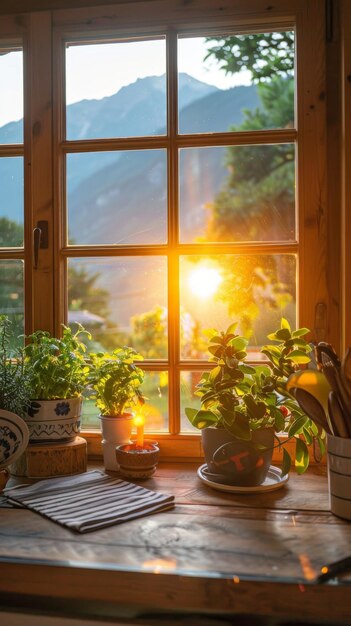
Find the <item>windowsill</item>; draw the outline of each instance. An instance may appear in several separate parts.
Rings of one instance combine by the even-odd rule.
[[[30,511],[15,509],[3,509],[0,518],[0,597],[3,607],[14,606],[17,600],[32,609],[52,604],[57,614],[69,611],[73,605],[90,616],[98,610],[100,616],[119,615],[125,610],[133,611],[138,616],[165,611],[172,616],[164,620],[169,626],[176,611],[201,613],[263,615],[289,620],[301,618],[335,625],[335,606],[339,624],[347,624],[351,613],[350,574],[338,584],[319,586],[314,581],[323,566],[345,556],[345,547],[351,542],[351,525],[332,515],[329,510],[326,468],[311,468],[303,477],[291,472],[288,483],[277,491],[254,495],[229,494],[216,491],[201,483],[196,473],[198,463],[160,463],[154,476],[142,483],[144,487],[175,495],[176,506],[172,510],[87,534],[77,535]]]
[[[160,445],[160,456],[163,461],[173,461],[177,462],[188,461],[198,461],[204,457],[201,442],[201,435],[196,433],[194,434],[171,435],[163,433],[146,433],[146,437],[157,440]],[[101,432],[97,430],[92,431],[82,431],[81,436],[87,441],[88,459],[102,459],[102,447],[101,443],[102,437]],[[277,447],[274,450],[272,460],[274,464],[281,465],[283,461],[283,451]],[[310,447],[310,465],[326,465],[326,457],[324,456],[320,461],[316,458],[312,447]],[[295,446],[294,442],[288,442],[286,446],[293,460],[295,457]],[[288,437],[281,434],[280,439],[282,441]]]

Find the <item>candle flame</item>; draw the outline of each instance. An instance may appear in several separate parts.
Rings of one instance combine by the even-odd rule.
[[[144,417],[141,415],[139,415],[134,418],[134,425],[137,427],[143,426],[145,422]]]

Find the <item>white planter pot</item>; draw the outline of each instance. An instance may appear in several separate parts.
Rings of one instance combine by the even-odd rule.
[[[126,413],[117,417],[99,416],[103,437],[102,444],[104,459],[104,464],[106,470],[119,471],[119,465],[116,458],[116,448],[118,445],[130,443],[133,424],[133,414]]]
[[[75,398],[50,400],[32,400],[30,409],[25,420],[29,429],[31,443],[67,441],[72,440],[78,435],[80,431],[82,404],[82,397],[73,397]]]

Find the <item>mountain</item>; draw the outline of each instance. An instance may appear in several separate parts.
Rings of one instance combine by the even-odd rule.
[[[166,174],[167,168],[165,151],[159,150],[81,153],[67,155],[67,186],[70,238],[77,243],[163,243],[166,238],[166,213],[167,201]],[[166,126],[166,76],[142,78],[121,89],[114,95],[98,100],[84,100],[67,107],[67,136],[70,140],[113,137],[131,137],[164,135]],[[186,74],[181,74],[179,82],[179,127],[181,133],[221,132],[242,121],[244,108],[253,109],[259,105],[256,86],[237,87],[224,91],[199,81]],[[181,220],[185,241],[192,238],[202,224],[205,204],[212,200],[220,188],[226,173],[223,161],[225,148],[189,148],[181,153],[182,182],[180,195],[181,203]],[[0,215],[21,223],[23,214],[23,181],[22,158],[0,158]],[[23,124],[22,120],[0,127],[0,144],[21,142]],[[143,227],[139,226],[143,215]],[[90,228],[93,217],[94,229]]]
[[[69,157],[68,180],[69,233],[72,240],[80,244],[104,243],[109,244],[122,243],[126,244],[161,243],[166,242],[167,189],[166,185],[167,157],[165,150],[125,151],[118,154],[73,155]],[[227,173],[224,162],[226,148],[188,148],[180,152],[180,197],[182,241],[190,241],[201,234],[207,204],[212,201],[220,189]],[[181,133],[191,133],[221,132],[229,130],[231,126],[240,124],[243,118],[243,109],[253,109],[260,105],[255,86],[233,88],[225,91],[214,88],[197,98],[192,98],[191,86],[200,94],[199,82],[186,75],[182,77],[187,89],[186,103],[179,111],[179,127]],[[165,133],[165,127],[160,126],[154,134],[161,135]],[[82,170],[87,175],[78,183]],[[90,224],[90,217],[94,215],[94,229]],[[180,90],[180,103],[184,101]],[[91,159],[95,160],[93,171]],[[140,215],[144,223],[140,226]],[[135,91],[136,83],[132,86]]]
[[[116,94],[99,100],[86,100],[70,105],[67,109],[67,138],[71,140],[116,137],[137,137],[148,135],[157,135],[164,132],[166,125],[166,76],[162,75],[139,79],[133,83],[120,89]],[[217,88],[199,81],[182,72],[179,77],[179,99],[182,108],[197,100],[217,91]]]

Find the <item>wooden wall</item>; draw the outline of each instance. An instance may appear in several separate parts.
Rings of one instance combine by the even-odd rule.
[[[14,0],[1,0],[0,5],[0,15],[20,13],[35,11],[76,8],[81,7],[89,7],[101,5],[122,4],[130,4],[139,0]]]

